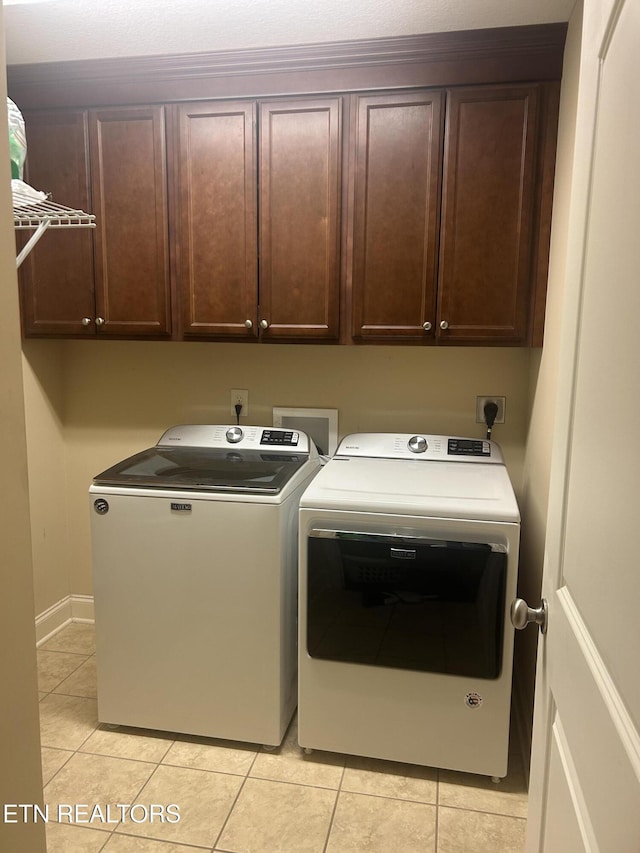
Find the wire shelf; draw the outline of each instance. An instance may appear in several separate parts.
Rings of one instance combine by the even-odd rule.
[[[48,228],[95,228],[95,216],[80,210],[73,209],[53,202],[46,197],[40,200],[34,199],[33,196],[18,189],[13,189],[13,203],[14,225],[16,230],[34,230],[34,234],[29,239],[17,257],[17,267],[19,267],[41,237]]]

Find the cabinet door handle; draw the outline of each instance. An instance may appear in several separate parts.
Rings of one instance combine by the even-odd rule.
[[[442,320],[440,323],[440,329],[444,330],[448,329],[449,325],[447,321],[446,320]]]
[[[432,323],[428,321],[427,321],[422,324],[422,326],[423,330],[427,331],[431,330],[432,326]]]
[[[247,329],[251,329],[253,326],[253,324],[251,320],[249,319],[247,319],[244,324]]]
[[[91,318],[87,317],[83,317],[81,322],[83,326],[87,327],[88,326],[91,324]]]
[[[259,324],[261,329],[267,329],[269,326],[269,324],[267,320],[266,319],[262,319]]]
[[[99,327],[101,327],[105,322],[104,318],[100,317],[97,317],[95,320],[95,324]]]

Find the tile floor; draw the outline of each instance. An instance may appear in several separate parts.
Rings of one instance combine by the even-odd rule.
[[[279,752],[268,752],[252,745],[129,729],[110,730],[98,724],[95,676],[95,650],[92,624],[70,623],[38,649],[43,774],[45,801],[55,815],[55,804],[140,804],[137,813],[117,824],[118,811],[110,816],[114,823],[47,823],[48,853],[194,853],[199,850],[238,853],[488,853],[519,853],[523,850],[527,805],[525,778],[517,751],[512,749],[509,776],[498,786],[483,777],[403,764],[318,752],[305,756],[297,746],[295,718]],[[145,820],[144,806],[178,804],[180,822]]]

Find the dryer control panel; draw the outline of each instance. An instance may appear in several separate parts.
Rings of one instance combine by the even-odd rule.
[[[450,438],[448,441],[448,456],[480,457],[484,459],[492,456],[492,443],[487,440],[456,438]]]
[[[361,433],[346,436],[339,445],[336,453],[336,457],[358,457],[437,461],[452,461],[505,464],[499,445],[494,442],[481,439],[451,436],[424,434]]]

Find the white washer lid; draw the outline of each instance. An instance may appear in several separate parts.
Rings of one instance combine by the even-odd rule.
[[[334,457],[320,471],[302,496],[300,506],[343,511],[357,511],[432,517],[520,523],[520,514],[506,467],[501,464],[479,464],[476,459],[472,462],[353,457]]]

